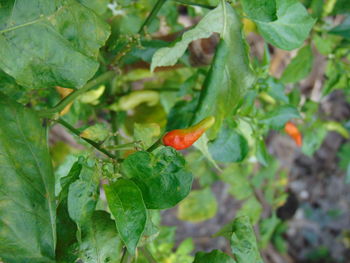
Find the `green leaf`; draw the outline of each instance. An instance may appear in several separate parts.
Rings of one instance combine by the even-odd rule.
[[[277,19],[273,21],[264,21],[257,19],[253,19],[257,25],[259,31],[266,41],[279,48],[287,50],[291,50],[300,47],[308,36],[311,29],[315,22],[315,20],[310,16],[305,8],[299,1],[295,0],[275,0],[276,4],[277,12]]]
[[[56,237],[56,208],[54,192],[54,177],[47,142],[47,134],[40,121],[34,112],[13,101],[6,96],[0,93],[0,207],[0,254],[3,261],[10,263],[41,262],[40,263],[54,262]]]
[[[337,0],[333,10],[333,13],[338,14],[344,14],[350,12],[350,2],[347,0]]]
[[[160,126],[156,123],[149,123],[143,124],[135,123],[134,126],[134,136],[135,140],[140,141],[141,141],[144,149],[146,149],[150,147],[157,139],[160,135]]]
[[[195,259],[193,263],[235,263],[236,261],[227,255],[222,252],[218,250],[214,250],[209,253],[201,252],[197,252],[195,256]]]
[[[147,208],[152,209],[163,209],[172,207],[185,198],[189,193],[192,185],[193,175],[185,169],[185,160],[176,150],[170,147],[163,147],[153,153],[139,151],[129,156],[122,164],[122,171],[126,176],[134,181],[140,187]]]
[[[175,104],[171,109],[168,115],[167,125],[166,127],[166,131],[170,131],[176,129],[180,129],[189,127],[194,116],[196,108],[198,104],[198,98],[199,97],[195,98],[190,101],[180,101]]]
[[[343,37],[347,39],[350,39],[350,15],[348,15],[341,24],[333,28],[333,29],[329,31],[329,33],[342,36]]]
[[[232,226],[231,247],[232,251],[238,263],[264,263],[260,255],[256,240],[255,234],[247,216],[242,216],[237,218],[233,222]]]
[[[193,123],[197,123],[209,115],[216,117],[216,123],[208,132],[209,139],[213,139],[220,130],[223,120],[231,114],[237,105],[245,91],[253,84],[255,78],[249,64],[248,54],[245,41],[242,37],[241,26],[240,20],[233,8],[227,3],[223,5],[221,3],[216,10],[221,18],[216,21],[209,21],[212,23],[221,22],[220,31],[221,39],[216,51],[213,63],[209,72],[206,77]]]
[[[61,189],[61,190],[59,194],[59,201],[65,200],[68,196],[69,186],[78,179],[82,169],[82,165],[80,161],[78,161],[74,163],[69,172],[68,175],[65,176],[61,178],[59,178],[58,177]]]
[[[61,262],[75,262],[78,256],[76,255],[75,251],[77,244],[77,227],[74,221],[69,217],[67,205],[67,200],[63,200],[58,206],[56,211],[57,217],[57,222],[56,220],[57,228],[57,233],[56,256],[56,261]]]
[[[274,232],[276,228],[281,221],[279,218],[278,219],[274,213],[272,216],[261,221],[259,229],[260,229],[260,245],[262,249],[266,248],[269,243]]]
[[[223,181],[229,184],[230,186],[229,192],[233,195],[236,199],[241,200],[245,199],[249,197],[253,194],[253,190],[250,184],[249,177],[248,179],[249,174],[249,170],[244,170],[244,167],[237,164],[230,164],[224,171],[221,176]]]
[[[108,137],[110,133],[109,130],[108,126],[104,123],[97,123],[91,126],[90,126],[84,130],[80,133],[80,137],[82,137],[93,141],[100,142],[104,142]]]
[[[208,146],[209,140],[205,132],[193,145],[194,147],[198,149],[209,162],[212,166],[213,166],[219,171],[221,171],[220,167],[217,164],[210,154]]]
[[[147,217],[147,211],[142,196],[141,192],[137,185],[130,180],[120,179],[114,183],[104,186],[105,192],[107,197],[108,205],[116,221],[116,225],[119,233],[129,252],[133,255],[135,254],[135,250],[146,225]]]
[[[108,0],[78,0],[79,2],[96,12],[96,13],[101,15],[102,14],[107,11],[107,6],[109,2]]]
[[[285,88],[283,84],[279,83],[276,79],[272,78],[269,78],[267,82],[268,86],[269,86],[268,93],[271,96],[278,101],[280,101],[284,103],[289,103],[289,99],[285,92]]]
[[[218,208],[216,199],[213,193],[210,188],[206,188],[202,190],[195,190],[190,193],[187,198],[180,202],[178,209],[178,218],[184,221],[195,222],[199,222],[207,220],[215,216]]]
[[[237,211],[236,216],[248,216],[250,220],[253,224],[256,224],[259,220],[263,209],[261,205],[257,199],[253,196],[251,196],[244,202],[241,208]]]
[[[117,262],[120,256],[122,249],[122,243],[118,235],[114,221],[110,219],[110,214],[104,211],[95,211],[93,215],[92,215],[90,227],[86,230],[86,234],[83,236],[82,241],[79,247],[79,251],[80,259],[85,263]]]
[[[89,225],[91,217],[95,209],[97,201],[99,197],[99,180],[95,173],[94,168],[90,166],[87,161],[81,161],[82,166],[79,179],[74,182],[69,186],[68,197],[68,209],[69,215],[73,221],[77,223],[78,229],[78,237],[82,236],[81,235],[81,231]]]
[[[285,84],[297,82],[303,79],[308,76],[311,71],[313,64],[313,53],[310,45],[307,45],[300,49],[297,54],[288,65],[285,69],[281,77],[281,82]]]
[[[288,105],[283,105],[285,106],[280,106],[269,112],[261,119],[261,123],[267,124],[271,129],[275,129],[277,130],[283,128],[286,123],[290,120],[294,118],[300,118],[300,115],[298,111],[294,106]]]
[[[0,20],[0,68],[13,77],[21,85],[28,87],[41,88],[58,85],[68,88],[78,88],[84,85],[95,73],[98,68],[97,56],[100,48],[105,42],[109,35],[109,26],[92,11],[74,0],[41,1],[37,0],[30,1],[22,0],[14,1],[6,0],[1,3],[0,11],[1,15]]]
[[[223,162],[227,163],[234,162],[241,162],[247,155],[249,150],[248,143],[244,136],[243,136],[227,125],[224,125],[221,129],[220,133],[219,133],[217,138],[209,143],[209,149],[210,153],[215,161]]]
[[[220,33],[224,24],[223,9],[221,3],[217,8],[211,11],[205,16],[201,20],[193,29],[187,31],[183,34],[182,39],[178,42],[172,47],[165,47],[157,50],[153,56],[151,66],[151,72],[157,67],[166,66],[170,66],[175,65],[185,52],[188,46],[192,41],[203,38],[209,38],[212,34],[214,32]]]
[[[207,187],[212,185],[218,178],[215,172],[211,167],[210,163],[206,160],[205,156],[199,151],[193,151],[185,155],[186,161],[187,166],[188,165],[189,169],[193,174],[198,181],[201,187]]]
[[[327,134],[327,130],[325,126],[320,123],[318,123],[313,127],[305,132],[304,133],[302,149],[301,149],[304,154],[308,156],[311,156],[319,149]]]
[[[273,21],[277,19],[276,12],[276,1],[274,0],[267,0],[263,1],[257,0],[241,0],[242,6],[245,13],[252,19],[260,21],[268,22]]]

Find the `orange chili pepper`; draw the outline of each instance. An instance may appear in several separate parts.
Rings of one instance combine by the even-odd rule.
[[[203,133],[214,124],[215,120],[214,116],[210,116],[202,120],[202,121],[195,125],[191,127],[183,129],[179,129],[173,130],[169,132],[164,136],[162,140],[164,145],[173,147],[177,150],[182,150],[187,148],[191,146],[194,142],[198,140]]]
[[[285,126],[285,132],[294,140],[298,147],[301,147],[302,145],[302,136],[299,130],[294,123],[290,122],[287,122]]]

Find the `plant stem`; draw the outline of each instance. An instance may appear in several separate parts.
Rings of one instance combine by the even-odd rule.
[[[154,7],[153,8],[151,12],[146,19],[140,28],[138,32],[139,34],[143,34],[145,27],[149,25],[156,16],[159,11],[163,5],[166,1],[167,0],[158,0]]]
[[[126,247],[124,247],[123,250],[122,259],[121,257],[120,263],[127,263],[128,261],[128,256]]]
[[[141,247],[140,249],[144,255],[150,263],[157,263],[157,262],[153,256],[150,252],[146,247]]]
[[[175,0],[176,3],[177,1],[177,3],[185,5],[196,6],[208,9],[215,9],[215,6],[212,6],[203,4],[199,4],[194,2],[181,0]]]
[[[66,97],[60,101],[57,105],[50,109],[43,111],[39,112],[39,116],[43,117],[47,117],[49,118],[63,110],[67,105],[74,101],[77,97],[99,84],[103,83],[108,80],[115,76],[115,72],[111,71],[107,71],[98,77],[94,79],[89,82],[83,87],[80,89],[76,90]]]
[[[68,123],[62,119],[58,119],[57,122],[59,123],[76,135],[78,136],[91,145],[99,151],[103,153],[107,156],[114,159],[117,159],[115,155],[102,148],[101,148],[99,144],[93,141],[86,138],[80,137],[80,131],[75,128]]]
[[[145,151],[150,152],[151,152],[157,148],[157,147],[161,145],[161,139],[159,139]]]

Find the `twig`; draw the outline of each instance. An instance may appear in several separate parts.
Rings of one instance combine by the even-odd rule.
[[[156,16],[159,11],[164,4],[167,0],[158,0],[156,4],[154,6],[151,12],[146,19],[140,28],[138,32],[139,34],[143,34],[144,32],[145,27],[149,25]]]
[[[159,139],[154,143],[145,151],[150,152],[151,152],[157,148],[157,147],[161,145],[161,139]]]
[[[128,259],[127,252],[126,246],[125,248],[124,246],[123,251],[122,257],[120,263],[126,263]]]
[[[149,251],[147,248],[143,247],[140,248],[140,249],[144,255],[150,263],[157,263],[157,262],[153,256]]]
[[[102,148],[101,148],[99,144],[93,141],[83,137],[80,137],[80,131],[75,128],[68,123],[62,119],[58,119],[57,122],[59,123],[76,135],[78,136],[91,145],[99,151],[103,153],[107,156],[114,159],[117,159],[117,157],[113,154]]]
[[[99,84],[103,83],[108,80],[112,78],[116,73],[113,71],[108,71],[103,74],[87,83],[85,86],[80,89],[76,90],[66,97],[60,101],[57,105],[50,109],[40,111],[38,116],[49,118],[63,110],[67,105],[74,101],[77,97]]]
[[[180,4],[192,6],[196,6],[208,9],[214,9],[217,7],[203,4],[201,4],[189,1],[180,0],[176,0],[174,1]]]

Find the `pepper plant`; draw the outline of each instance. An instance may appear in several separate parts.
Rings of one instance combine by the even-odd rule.
[[[301,150],[310,156],[316,151],[328,130],[335,130],[348,138],[349,132],[341,123],[321,121],[316,115],[318,102],[301,94],[297,84],[313,70],[313,52],[319,52],[327,58],[326,79],[321,96],[349,87],[349,15],[337,27],[333,23],[332,17],[350,11],[349,1],[247,0],[197,0],[193,2],[170,0],[89,0],[58,0],[52,1],[30,0],[0,0],[0,260],[5,263],[92,262],[230,262],[247,263],[264,262],[260,252],[271,242],[283,251],[283,224],[274,211],[286,201],[287,171],[281,170],[279,164],[268,152],[264,139],[272,129],[284,135],[284,126],[288,123],[288,132],[301,147],[301,133],[305,134]],[[178,218],[196,223],[215,216],[217,204],[210,186],[219,179],[230,185],[230,193],[243,204],[229,224],[215,235],[225,236],[231,244],[231,251],[193,252],[192,240],[186,240],[174,251],[174,229],[162,226],[160,212],[178,205]],[[293,51],[295,55],[279,79],[270,73],[272,52],[279,49]],[[207,62],[194,63],[192,47],[196,41],[204,46],[208,42],[213,50]],[[265,47],[262,57],[251,53],[246,37],[251,31],[265,39]],[[48,135],[63,127],[69,139],[59,142],[53,138],[49,144]],[[183,16],[193,23],[189,27],[181,23]],[[198,186],[191,191],[194,179]]]

